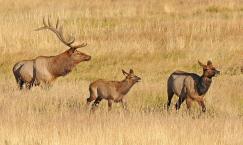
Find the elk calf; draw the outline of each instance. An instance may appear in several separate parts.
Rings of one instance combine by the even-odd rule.
[[[104,99],[108,100],[108,110],[111,110],[113,101],[116,103],[122,103],[123,108],[126,109],[127,109],[127,104],[124,98],[124,97],[129,91],[133,85],[141,80],[141,78],[135,75],[132,69],[131,68],[129,73],[128,73],[123,70],[122,69],[122,73],[127,77],[124,80],[120,81],[111,81],[101,80],[97,80],[90,84],[89,88],[90,96],[87,100],[87,107],[93,100],[94,102],[92,105],[91,111],[95,111],[95,110],[102,99]]]
[[[198,61],[199,65],[203,67],[203,72],[202,76],[200,76],[194,73],[190,73],[181,71],[177,71],[171,74],[169,78],[168,77],[167,88],[168,97],[167,106],[167,111],[169,108],[173,95],[176,94],[179,98],[175,106],[178,111],[180,107],[184,100],[186,100],[187,108],[190,109],[192,101],[197,101],[202,108],[202,111],[205,113],[206,109],[203,98],[206,93],[208,90],[212,82],[212,77],[216,76],[216,75],[220,74],[220,71],[216,70],[213,66],[211,61],[207,61],[207,65],[202,64],[200,61]]]

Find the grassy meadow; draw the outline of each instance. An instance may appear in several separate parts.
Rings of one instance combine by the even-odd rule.
[[[240,69],[243,64],[243,2],[239,0],[134,0],[95,0],[91,1],[77,0],[13,0],[8,1],[0,0],[0,117],[0,144],[5,145],[196,145],[243,145],[243,139],[243,81]],[[38,87],[28,90],[19,91],[12,73],[12,67],[17,61],[34,58],[41,55],[57,55],[67,49],[51,31],[34,31],[35,28],[42,26],[42,20],[43,16],[50,16],[53,23],[59,17],[64,27],[64,34],[74,36],[81,42],[87,42],[88,46],[78,49],[92,56],[91,61],[81,63],[67,76],[57,79],[49,90]],[[167,101],[166,86],[166,81],[172,71],[181,70],[202,74],[202,70],[197,63],[198,59],[205,63],[209,60],[221,71],[221,75],[213,79],[211,87],[205,97],[207,110],[205,114],[200,113],[201,108],[194,102],[192,112],[188,113],[185,102],[177,113],[173,106],[168,114],[164,107]],[[142,81],[133,87],[127,96],[129,112],[124,112],[119,104],[115,104],[111,112],[107,113],[107,101],[102,101],[96,113],[91,115],[84,108],[88,94],[88,84],[99,78],[110,80],[123,80],[122,69],[128,70],[134,68],[135,74],[141,77]],[[174,97],[172,107],[178,98]]]

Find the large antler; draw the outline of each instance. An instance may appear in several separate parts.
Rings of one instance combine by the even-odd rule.
[[[66,45],[70,47],[75,49],[79,48],[84,47],[88,44],[87,43],[83,43],[79,45],[71,45],[75,42],[75,38],[74,37],[70,38],[68,39],[70,40],[65,40],[64,36],[63,35],[63,27],[59,25],[59,19],[57,19],[57,22],[55,27],[53,27],[48,17],[48,21],[46,22],[45,16],[43,19],[43,25],[45,26],[36,29],[36,31],[42,30],[44,29],[48,29],[55,33],[61,42],[62,42]]]

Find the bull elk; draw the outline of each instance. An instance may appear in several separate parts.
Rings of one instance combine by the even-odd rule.
[[[89,87],[90,96],[87,100],[87,108],[91,102],[94,101],[94,102],[92,105],[91,111],[93,111],[94,112],[98,106],[98,105],[102,99],[104,99],[108,100],[108,108],[109,112],[111,110],[113,101],[116,103],[121,103],[124,109],[127,109],[127,103],[125,98],[124,97],[129,91],[135,83],[139,82],[141,79],[141,78],[135,75],[132,69],[131,68],[129,73],[125,72],[127,71],[122,70],[122,73],[126,76],[124,77],[126,78],[121,81],[115,81],[97,80],[90,84]]]
[[[13,68],[13,73],[20,89],[22,89],[24,84],[27,86],[25,87],[30,89],[33,85],[38,85],[42,83],[50,84],[52,81],[61,76],[64,76],[71,72],[74,67],[78,64],[83,61],[89,61],[92,57],[88,55],[81,52],[76,49],[83,47],[84,47],[88,44],[84,43],[77,45],[73,45],[75,41],[74,37],[68,39],[68,40],[64,38],[62,29],[63,27],[59,25],[59,20],[57,20],[57,22],[55,26],[53,26],[50,22],[49,17],[47,23],[45,18],[43,18],[43,26],[37,29],[36,30],[36,31],[43,30],[49,30],[55,34],[59,39],[64,44],[69,47],[69,49],[62,53],[55,56],[39,56],[34,59],[30,60],[24,60],[16,63]]]
[[[202,64],[199,60],[198,62],[199,64],[203,69],[203,74],[200,76],[194,73],[190,73],[181,71],[176,71],[171,74],[168,79],[167,86],[168,99],[167,104],[167,111],[169,108],[173,95],[176,94],[179,98],[175,106],[178,111],[180,107],[184,100],[186,100],[187,108],[190,109],[192,101],[197,101],[200,106],[202,107],[202,111],[205,112],[206,110],[205,104],[203,99],[210,86],[212,82],[212,78],[215,76],[220,74],[220,71],[219,71],[213,66],[211,61],[207,61],[207,65]]]

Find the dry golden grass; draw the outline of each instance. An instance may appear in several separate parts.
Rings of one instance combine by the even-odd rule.
[[[239,0],[154,0],[150,1],[130,0],[97,0],[91,1],[69,0],[54,0],[50,1],[32,0],[24,0],[6,1],[0,0],[0,113],[0,144],[11,145],[74,145],[85,144],[90,145],[94,144],[107,145],[145,145],[149,144],[168,145],[243,145],[243,100],[242,89],[243,83],[240,68],[242,64],[243,46],[243,3]],[[19,91],[12,74],[12,67],[18,60],[34,58],[39,55],[56,55],[66,49],[52,33],[46,31],[38,32],[32,31],[41,25],[43,16],[51,16],[54,21],[59,16],[64,25],[65,32],[76,36],[78,40],[88,42],[88,47],[79,49],[92,56],[92,60],[81,64],[71,73],[65,77],[57,80],[50,89],[33,88],[29,91]],[[201,73],[201,69],[197,63],[197,59],[205,62],[210,58],[216,66],[222,73],[219,77],[215,78],[211,87],[206,96],[207,113],[201,114],[197,103],[193,107],[192,113],[188,113],[184,104],[178,113],[172,109],[169,114],[163,109],[166,102],[166,81],[169,74],[177,69],[193,72]],[[88,112],[84,110],[85,101],[88,96],[88,86],[91,81],[100,78],[120,81],[123,77],[120,69],[134,68],[136,74],[142,78],[142,82],[134,86],[127,96],[130,113],[123,112],[117,104],[111,112],[107,114],[107,102],[103,100],[97,113],[90,116]],[[176,96],[173,101],[175,104]]]

